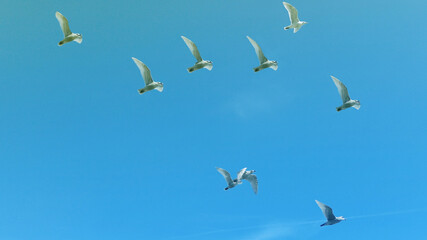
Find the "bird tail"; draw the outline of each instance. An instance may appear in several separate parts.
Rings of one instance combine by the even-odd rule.
[[[193,67],[191,67],[186,70],[191,73],[192,72],[196,69]]]
[[[138,90],[139,94],[143,94],[146,90],[143,88],[139,89]]]

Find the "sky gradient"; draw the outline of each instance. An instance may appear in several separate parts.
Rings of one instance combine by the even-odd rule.
[[[157,239],[215,240],[338,239],[354,240],[365,239],[423,239],[427,234],[425,219],[427,198],[426,177],[427,112],[425,108],[427,35],[425,29],[427,1],[411,0],[403,2],[385,0],[348,2],[338,0],[289,2],[298,9],[300,19],[308,22],[297,34],[282,29],[290,22],[281,1],[239,0],[194,0],[172,1],[143,0],[111,1],[98,0],[76,1],[42,1],[2,0],[0,11],[0,114],[0,240],[74,240]],[[227,169],[233,176],[243,167],[256,170],[259,181],[258,195],[254,195],[248,182],[225,192],[226,183],[215,167]],[[164,92],[153,91],[139,95],[137,90],[145,85],[131,57],[137,57],[150,68],[154,80],[164,83]],[[71,31],[84,35],[82,44],[68,43],[61,47],[56,46],[63,36],[55,16],[57,10],[69,19]],[[346,85],[352,98],[361,100],[361,109],[334,110],[342,103],[330,75],[334,75]],[[197,45],[203,58],[214,62],[213,70],[185,71],[196,62],[180,35],[188,37]],[[268,59],[279,61],[278,71],[267,69],[254,74],[252,68],[258,66],[257,57],[246,36],[250,36],[260,45]],[[350,217],[346,222],[321,228],[324,218],[314,199],[332,207],[337,216]]]

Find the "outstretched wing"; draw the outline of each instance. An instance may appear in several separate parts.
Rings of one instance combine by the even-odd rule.
[[[133,57],[132,58],[133,60],[138,67],[144,80],[146,85],[147,85],[153,82],[151,75],[151,73],[148,67],[143,63],[139,60]]]
[[[196,45],[189,39],[183,36],[180,37],[183,39],[190,50],[195,58],[196,58],[198,62],[202,61],[202,59]]]
[[[237,179],[238,181],[242,180],[242,178],[244,174],[245,173],[247,168],[244,168],[240,170],[237,175]]]
[[[330,221],[336,219],[336,218],[333,213],[332,209],[328,206],[316,200],[315,200],[317,204],[322,211],[327,220]]]
[[[299,22],[298,16],[298,12],[297,9],[290,4],[286,2],[283,2],[284,7],[285,7],[288,12],[291,23],[291,24],[295,24],[295,23]]]
[[[218,172],[222,174],[226,181],[228,185],[232,185],[233,184],[233,180],[232,180],[230,175],[229,172],[228,172],[225,170],[221,168],[217,168],[219,167],[216,168]]]
[[[255,194],[257,194],[258,188],[258,181],[256,175],[251,174],[247,176],[246,175],[245,180],[249,181]]]
[[[57,12],[56,13],[55,15],[59,23],[64,35],[64,38],[73,33],[70,30],[69,26],[68,21],[61,13]]]
[[[350,100],[350,99],[347,88],[346,87],[341,81],[336,78],[332,76],[331,77],[335,84],[342,99],[343,103],[345,103]]]
[[[267,61],[267,59],[264,55],[261,48],[260,47],[255,41],[248,36],[247,37],[248,39],[254,48],[259,60],[260,64],[261,64]]]

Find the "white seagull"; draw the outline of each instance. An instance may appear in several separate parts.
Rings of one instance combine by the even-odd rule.
[[[145,87],[138,90],[139,93],[142,94],[145,92],[155,89],[162,93],[163,90],[163,83],[159,82],[154,82],[151,76],[151,73],[148,67],[143,63],[139,60],[133,57],[132,58],[133,60],[139,69],[143,78],[145,82]]]
[[[267,68],[271,68],[276,71],[278,69],[278,65],[277,61],[272,61],[267,59],[264,55],[261,48],[260,47],[255,41],[248,36],[247,37],[248,39],[254,48],[259,60],[260,64],[261,65],[253,69],[255,70],[253,71],[257,72],[263,69]]]
[[[324,223],[319,226],[333,225],[347,219],[341,216],[339,217],[335,217],[331,208],[328,206],[316,200],[315,201],[319,207],[322,211],[327,220],[328,221]]]
[[[207,70],[211,71],[213,67],[213,65],[211,61],[203,60],[198,50],[196,45],[189,39],[183,36],[180,37],[184,40],[184,41],[192,53],[193,55],[197,60],[197,61],[194,66],[187,69],[189,73],[199,69],[204,68],[209,69]]]
[[[226,190],[233,188],[238,185],[241,184],[243,179],[249,181],[256,195],[258,187],[258,184],[257,177],[252,173],[256,172],[254,170],[248,171],[245,170],[248,168],[244,168],[238,172],[237,177],[236,179],[232,179],[230,174],[226,170],[216,167],[217,171],[222,174],[226,181],[228,185],[225,189]]]
[[[77,41],[80,45],[82,41],[82,35],[77,33],[72,33],[69,27],[68,21],[61,13],[57,12],[56,13],[55,15],[59,23],[61,28],[64,35],[64,39],[58,43],[58,46],[61,46],[66,43],[73,41]]]
[[[284,7],[287,9],[291,23],[292,24],[284,28],[286,30],[293,28],[295,33],[305,24],[307,24],[308,23],[304,21],[300,21],[298,17],[298,13],[297,9],[290,4],[286,2],[283,2]]]
[[[254,170],[246,171],[247,168],[243,168],[238,174],[238,179],[241,179],[246,180],[250,183],[255,194],[257,194],[258,188],[258,183],[257,176],[253,174],[256,171]]]
[[[341,81],[336,78],[332,76],[331,77],[335,84],[342,99],[343,103],[343,105],[339,107],[336,108],[337,111],[339,111],[352,107],[358,110],[360,109],[360,101],[350,99],[347,88],[346,87]]]

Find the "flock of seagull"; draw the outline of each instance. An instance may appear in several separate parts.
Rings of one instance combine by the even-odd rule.
[[[243,179],[250,183],[255,194],[258,192],[258,180],[254,170],[247,171],[247,168],[244,168],[239,171],[236,179],[233,179],[228,171],[217,167],[217,171],[224,177],[227,183],[225,190],[231,189],[243,183]],[[145,87],[137,90],[141,94],[152,90],[163,91],[163,83],[153,81],[149,68],[142,62],[136,58],[132,57],[132,59],[138,67],[145,82]],[[213,67],[213,62],[202,58],[198,49],[194,42],[183,36],[181,37],[197,61],[193,66],[187,69],[188,73],[204,68],[211,71]],[[61,13],[57,12],[55,14],[64,35],[64,39],[59,42],[58,47],[73,41],[81,44],[83,39],[81,34],[71,32],[67,19],[61,14]],[[351,99],[348,93],[346,86],[339,80],[333,76],[331,76],[332,79],[337,88],[342,100],[343,104],[335,109],[339,111],[352,107],[358,110],[360,109],[360,101]],[[253,69],[255,73],[267,68],[270,68],[276,71],[278,68],[278,61],[268,60],[263,53],[261,48],[258,43],[248,36],[246,36],[253,47],[258,58],[260,65],[254,68]],[[294,28],[294,33],[298,32],[307,22],[299,20],[297,9],[287,2],[282,2],[288,13],[291,24],[283,28],[286,30]],[[342,217],[335,217],[331,208],[328,206],[316,200],[315,201],[322,211],[327,220],[327,221],[320,226],[333,225],[346,219]]]

